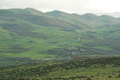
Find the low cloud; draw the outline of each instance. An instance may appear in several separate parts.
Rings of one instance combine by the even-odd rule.
[[[103,11],[98,5],[98,8],[96,8],[96,6],[92,3],[91,5],[91,1],[95,1],[93,0],[0,0],[0,8],[4,9],[7,8],[25,8],[29,7],[34,8],[43,12],[51,11],[54,10],[58,10],[67,12],[72,13],[96,13],[103,12]]]

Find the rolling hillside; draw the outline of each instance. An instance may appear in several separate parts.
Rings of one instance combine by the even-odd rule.
[[[25,9],[8,9],[0,10],[0,62],[0,67],[13,65],[24,64],[29,64],[37,62],[37,63],[44,62],[51,62],[64,60],[68,60],[72,59],[77,56],[85,56],[106,55],[120,55],[120,41],[119,43],[120,38],[119,33],[120,35],[120,20],[116,18],[109,16],[105,15],[101,16],[97,16],[93,14],[88,13],[83,15],[71,14],[59,11],[55,11],[46,13],[46,14],[36,10],[34,9],[29,8]]]
[[[33,64],[25,65],[15,66],[0,68],[0,79],[25,79],[30,80],[28,79],[41,80],[73,80],[106,80],[104,79],[113,80],[119,80],[120,78],[120,57],[110,57],[106,58],[106,57],[104,58],[93,59],[81,60],[75,60],[65,61],[50,63],[45,63]]]
[[[27,14],[17,14],[13,12],[6,10],[0,10],[0,14],[1,12],[0,16],[6,18],[11,18],[23,20],[31,23],[43,26],[52,26],[57,27],[61,27],[65,28],[63,27],[68,28],[66,27],[71,28],[75,28],[73,26],[66,23],[62,21],[54,19],[54,18],[45,17],[43,16],[39,16]],[[54,22],[54,23],[53,24],[53,22]]]
[[[76,25],[81,28],[88,29],[93,29],[98,27],[103,26],[107,24],[109,24],[113,25],[120,22],[120,20],[116,18],[109,16],[104,15],[100,16],[95,15],[91,13],[88,13],[83,15],[71,14],[59,11],[55,11],[57,10],[50,12],[45,13],[47,14],[54,17],[55,18],[66,22],[71,24]]]
[[[59,11],[55,11],[57,10],[51,12],[47,12],[46,14],[51,16],[57,19],[64,21],[73,25],[77,25],[75,26],[79,29],[80,28],[88,28],[88,29],[92,27],[88,26],[89,24],[90,23],[89,22],[90,21],[88,21],[84,19],[79,16],[74,15],[67,13]],[[88,23],[87,25],[84,23]]]
[[[28,14],[41,16],[47,17],[51,17],[50,16],[45,14],[42,12],[32,8],[20,9],[16,9],[18,8],[14,9],[7,9],[5,10],[11,11],[18,14]]]

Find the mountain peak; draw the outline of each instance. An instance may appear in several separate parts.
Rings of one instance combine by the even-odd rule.
[[[81,16],[86,19],[94,20],[99,18],[100,17],[96,15],[91,13],[88,13]]]
[[[57,10],[54,10],[50,12],[58,12],[65,13],[67,12]]]
[[[29,8],[25,8],[25,10],[37,11],[42,13],[44,13],[33,8],[27,7]]]
[[[83,14],[85,15],[94,16],[98,16],[92,13],[85,13],[87,14]]]
[[[26,7],[28,8],[24,8],[27,9],[34,9],[30,7]]]
[[[106,18],[115,18],[115,17],[108,15],[102,15],[99,17]]]
[[[21,14],[25,14],[34,15],[47,17],[52,17],[48,15],[47,15],[40,11],[29,7],[28,8],[22,9],[17,8],[7,9],[2,9],[5,10],[10,11],[14,13]]]
[[[55,11],[47,12],[46,13],[46,14],[51,16],[57,18],[61,16],[61,12],[57,10],[53,10]]]

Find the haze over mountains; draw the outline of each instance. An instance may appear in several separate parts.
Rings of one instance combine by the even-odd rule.
[[[108,15],[113,17],[118,18],[120,17],[120,12],[115,12],[111,13],[94,13],[97,15]]]
[[[14,14],[16,15],[21,14],[25,15],[26,14],[30,14],[25,17],[27,17],[28,16],[30,18],[29,16],[32,15],[33,17],[33,15],[36,16],[34,15],[41,17],[39,16],[44,17],[45,21],[46,22],[44,25],[44,22],[38,22],[40,23],[36,22],[39,21],[40,20],[35,19],[38,20],[36,21],[32,21],[35,23],[42,25],[58,26],[58,24],[63,26],[66,25],[72,28],[74,28],[72,27],[80,29],[83,28],[90,29],[99,27],[100,26],[108,24],[112,24],[115,23],[115,24],[119,22],[119,19],[115,18],[111,16],[105,15],[98,16],[94,14],[90,13],[89,13],[82,15],[75,14],[71,14],[64,12],[55,10],[55,11],[48,12],[44,13],[40,11],[30,8],[25,8],[27,9],[6,9],[6,11],[13,12],[13,16]],[[54,23],[49,22],[53,20],[53,21],[57,21]],[[17,18],[20,18],[20,16],[18,17],[17,15]],[[31,21],[33,19],[31,16]],[[9,12],[4,12],[7,13]],[[51,19],[52,17],[52,20],[50,20]],[[54,24],[57,23],[56,25]]]
[[[40,11],[31,8],[28,8],[24,9],[1,9],[0,12],[0,53],[1,61],[3,61],[1,64],[5,66],[6,58],[13,64],[17,64],[17,63],[13,61],[18,60],[17,57],[19,56],[21,61],[20,62],[21,64],[26,63],[33,63],[33,61],[40,62],[49,61],[53,61],[68,60],[73,58],[77,56],[94,55],[116,55],[120,54],[120,41],[119,43],[120,35],[119,37],[120,31],[120,19],[108,15],[104,15],[98,16],[94,14],[90,13],[84,14],[85,15],[72,14],[60,11],[55,10],[53,11],[44,13]]]

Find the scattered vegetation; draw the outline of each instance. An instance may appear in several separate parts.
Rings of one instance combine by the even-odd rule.
[[[120,57],[107,57],[105,58],[90,59],[84,60],[86,59],[80,60],[74,60],[58,62],[47,63],[31,64],[15,66],[7,67],[0,68],[0,78],[3,79],[42,79],[40,80],[49,79],[66,79],[64,80],[71,79],[82,79],[92,80],[96,80],[97,77],[99,80],[108,78],[115,79],[119,79],[120,77],[120,68],[119,60],[120,62]]]
[[[58,11],[55,11],[48,13],[45,14],[34,9],[29,8],[27,9],[16,9],[4,10],[0,10],[0,68],[0,78],[3,79],[39,79],[64,79],[68,80],[69,79],[94,80],[98,79],[103,80],[107,79],[112,80],[114,79],[119,80],[120,76],[119,68],[120,66],[119,58],[120,52],[120,35],[119,37],[120,31],[120,20],[109,16],[104,15],[102,16],[97,16],[92,14],[78,15],[74,14],[70,14]],[[105,58],[104,56],[109,56],[107,55],[117,56],[119,57],[113,57]],[[100,56],[98,55],[103,56],[98,59],[92,58],[95,56]],[[77,59],[81,59],[82,60],[77,60]],[[66,61],[66,60],[70,60],[71,61]],[[57,62],[60,61],[62,62]]]

